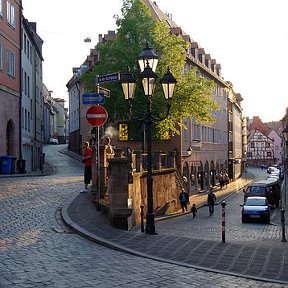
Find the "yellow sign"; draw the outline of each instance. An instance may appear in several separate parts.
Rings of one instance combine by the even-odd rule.
[[[119,140],[122,141],[127,141],[128,139],[128,125],[126,124],[120,123],[119,126]]]

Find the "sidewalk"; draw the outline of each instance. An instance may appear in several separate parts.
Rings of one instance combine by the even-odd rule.
[[[237,192],[241,190],[247,185],[251,182],[253,181],[253,175],[248,173],[248,177],[238,179],[235,181],[228,184],[228,186],[221,189],[220,189],[218,185],[213,188],[213,192],[215,193],[217,200],[216,205],[220,205],[222,201],[231,196],[232,194]],[[188,211],[183,213],[181,209],[177,212],[169,215],[160,216],[156,217],[156,221],[164,220],[168,218],[173,217],[181,216],[186,214],[190,214],[192,204],[196,203],[195,204],[197,208],[198,209],[204,206],[206,206],[207,202],[207,196],[209,192],[210,191],[206,191],[206,192],[196,194],[189,197],[189,205],[187,205]]]
[[[238,276],[263,281],[278,283],[282,283],[288,285],[288,254],[287,243],[277,240],[257,242],[243,242],[223,243],[219,241],[211,241],[180,237],[168,235],[151,235],[137,231],[126,231],[114,228],[108,223],[108,221],[101,211],[97,211],[90,193],[84,194],[75,193],[74,196],[65,203],[62,208],[62,217],[65,223],[73,230],[77,233],[90,240],[107,247],[130,254],[155,260],[208,271]],[[218,204],[232,193],[246,185],[249,179],[240,179],[228,185],[228,188],[216,191]],[[197,203],[198,208],[206,203],[207,193],[199,195],[190,196],[190,203]],[[183,213],[174,213],[176,214],[163,217],[157,217],[154,221],[158,221],[173,217],[183,215]]]

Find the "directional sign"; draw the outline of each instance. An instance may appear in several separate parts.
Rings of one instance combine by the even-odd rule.
[[[103,93],[105,97],[111,98],[110,97],[110,90],[103,87],[100,87],[99,85],[99,89],[100,93]]]
[[[104,93],[96,93],[92,94],[84,94],[82,95],[83,105],[88,105],[86,104],[94,105],[99,104],[103,105],[105,102],[105,100]]]
[[[114,73],[105,75],[97,76],[97,83],[109,82],[118,81],[120,78],[120,73],[118,72],[116,73]]]
[[[90,125],[98,127],[104,125],[108,118],[108,114],[106,110],[103,106],[99,105],[97,105],[89,108],[86,113],[86,118],[88,122]]]

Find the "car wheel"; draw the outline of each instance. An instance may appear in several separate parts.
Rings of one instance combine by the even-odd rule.
[[[243,216],[242,217],[242,223],[247,223],[247,218]]]

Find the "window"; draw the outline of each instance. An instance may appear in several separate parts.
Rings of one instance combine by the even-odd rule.
[[[7,20],[10,25],[15,28],[16,26],[15,9],[15,8],[11,3],[10,1],[7,1]]]
[[[3,49],[1,43],[0,45],[0,70],[4,69],[3,68]],[[0,0],[0,4],[1,2],[1,0]]]
[[[251,144],[251,148],[255,148],[255,144],[254,146],[255,143],[252,142]]]
[[[26,39],[26,34],[24,34],[24,38],[23,42],[24,46],[24,54],[26,55],[27,54],[27,50]]]
[[[26,40],[27,44],[26,43],[27,47],[27,54],[26,54],[28,59],[30,60],[30,43],[28,39]]]
[[[200,136],[200,125],[198,124],[193,124],[192,127],[192,136],[193,138],[191,139],[195,140],[199,140],[201,139]]]
[[[30,113],[28,110],[28,120],[27,118],[28,126],[28,131],[30,131]]]
[[[31,65],[32,63],[32,45],[29,45],[29,58]]]
[[[25,108],[25,121],[24,119],[25,123],[24,126],[26,131],[27,129],[27,111]]]
[[[267,157],[272,157],[272,153],[271,152],[267,152]]]
[[[25,71],[24,74],[24,92],[27,96],[27,75]]]
[[[21,116],[22,128],[24,128],[24,109],[22,106],[21,112],[22,110]]]
[[[29,99],[30,97],[30,78],[31,77],[27,76],[27,95]]]
[[[16,62],[15,64],[16,60],[15,55],[11,50],[7,50],[7,74],[13,77],[17,76],[16,75],[16,68],[15,70]]]

